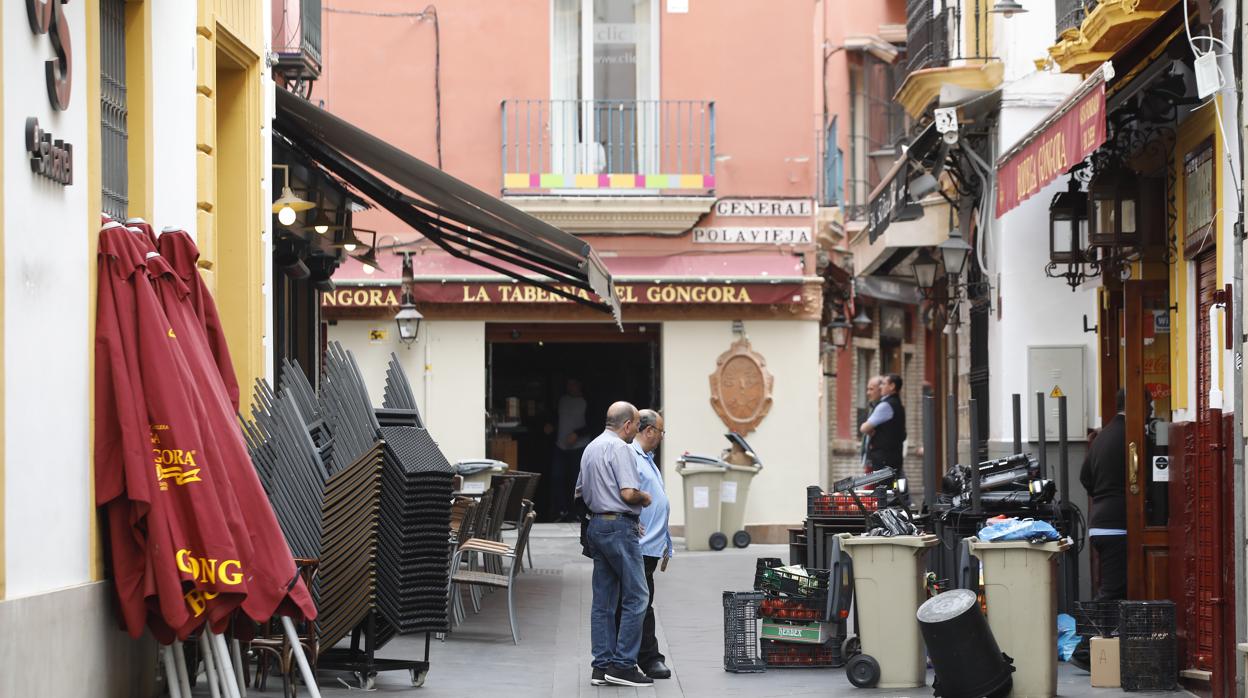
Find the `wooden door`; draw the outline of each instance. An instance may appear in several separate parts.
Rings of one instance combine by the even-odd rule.
[[[1150,415],[1150,401],[1146,396],[1145,365],[1148,353],[1163,337],[1158,331],[1158,313],[1169,313],[1168,282],[1151,280],[1123,282],[1123,327],[1124,341],[1120,347],[1123,354],[1123,387],[1126,393],[1126,440],[1128,544],[1128,597],[1132,599],[1167,599],[1169,595],[1168,583],[1169,539],[1167,525],[1150,520],[1149,512],[1156,506],[1157,489],[1152,486],[1152,470],[1147,428]],[[1168,342],[1168,332],[1163,339]]]
[[[1223,495],[1227,488],[1221,478],[1220,410],[1211,409],[1209,394],[1212,384],[1211,346],[1219,339],[1209,317],[1216,289],[1216,248],[1210,248],[1195,259],[1196,283],[1196,340],[1192,349],[1195,353],[1196,375],[1196,456],[1193,470],[1188,474],[1194,481],[1196,515],[1192,523],[1196,534],[1194,540],[1196,568],[1192,570],[1196,588],[1196,615],[1188,636],[1193,645],[1195,664],[1198,669],[1217,671],[1218,650],[1221,639],[1220,613],[1225,597],[1218,581],[1222,576],[1224,561],[1220,535]]]

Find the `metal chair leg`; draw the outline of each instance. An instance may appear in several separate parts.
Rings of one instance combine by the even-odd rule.
[[[516,624],[513,600],[513,592],[512,592],[514,584],[509,584],[507,588],[509,620],[513,637],[513,644],[518,645],[518,641],[519,639]]]

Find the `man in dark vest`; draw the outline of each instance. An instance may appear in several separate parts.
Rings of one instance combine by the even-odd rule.
[[[906,429],[905,410],[899,395],[902,385],[902,378],[896,374],[887,374],[881,383],[881,398],[869,417],[860,427],[860,432],[870,438],[867,450],[867,461],[871,470],[886,467],[893,468],[898,478],[905,477],[903,472],[904,444],[907,438]]]

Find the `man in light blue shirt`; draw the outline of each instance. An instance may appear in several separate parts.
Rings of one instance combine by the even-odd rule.
[[[638,433],[630,445],[634,454],[640,483],[639,489],[650,497],[651,503],[641,511],[642,537],[640,543],[649,595],[643,624],[640,648],[638,654],[638,665],[650,679],[670,679],[671,671],[665,664],[665,658],[659,650],[655,630],[655,618],[653,608],[654,586],[654,573],[663,559],[672,556],[673,548],[669,527],[669,500],[665,491],[662,474],[654,459],[654,455],[665,434],[663,418],[657,411],[647,409],[639,411]]]

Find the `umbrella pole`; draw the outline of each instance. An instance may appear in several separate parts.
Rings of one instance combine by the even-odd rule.
[[[306,686],[312,698],[321,698],[316,680],[304,653],[300,639],[290,618],[290,617],[282,615],[281,622],[291,645],[292,653],[297,663]]]
[[[237,683],[239,687],[242,698],[246,698],[247,694],[247,685],[244,677],[241,644],[236,638],[230,640],[232,652],[233,666]]]
[[[166,645],[161,646],[160,653],[165,672],[166,682],[170,698],[183,698],[179,683],[171,646]]]
[[[172,645],[172,652],[179,685],[184,698],[188,698],[192,695],[191,692],[183,642],[179,640],[175,640]]]
[[[213,650],[208,635],[206,626],[200,636],[200,650],[205,666],[205,673],[209,686],[211,698],[222,698],[219,683],[219,676],[213,654]]]
[[[234,677],[230,656],[223,637],[206,628],[213,646],[217,653],[218,668],[221,673],[223,688],[223,694],[228,698],[241,698],[239,688]]]

